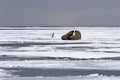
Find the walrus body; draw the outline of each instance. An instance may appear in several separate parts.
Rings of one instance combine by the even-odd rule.
[[[77,40],[81,39],[81,35],[80,31],[76,30],[75,31],[71,31],[61,37],[63,41],[64,40]]]

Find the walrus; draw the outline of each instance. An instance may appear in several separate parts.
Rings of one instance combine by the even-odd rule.
[[[61,37],[62,40],[77,40],[81,39],[81,35],[80,31],[76,30],[74,31],[70,31],[66,34]]]
[[[70,36],[72,36],[74,31],[71,31],[61,37],[63,41],[64,40],[70,40]]]

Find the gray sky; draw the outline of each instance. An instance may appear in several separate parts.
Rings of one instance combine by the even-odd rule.
[[[120,25],[120,0],[0,0],[0,25],[38,25],[42,24],[43,25],[72,25],[76,24],[85,25]]]

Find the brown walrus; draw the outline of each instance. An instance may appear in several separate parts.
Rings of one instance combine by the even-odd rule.
[[[81,35],[80,31],[76,30],[75,31],[71,31],[61,37],[63,41],[64,40],[77,40],[81,39]]]

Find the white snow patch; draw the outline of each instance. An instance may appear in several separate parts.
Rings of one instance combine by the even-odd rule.
[[[0,67],[9,68],[19,68],[17,67],[22,68],[46,68],[50,69],[54,68],[59,69],[93,69],[108,70],[120,70],[120,61],[118,60],[119,61],[113,60],[84,60],[74,61],[64,60],[66,61],[62,60],[26,60],[24,61],[0,61],[0,65],[1,65]]]
[[[10,77],[14,75],[9,74],[11,73],[6,70],[4,70],[0,69],[0,78],[3,77]]]
[[[21,56],[25,57],[26,55],[26,57],[30,56],[39,57],[37,56],[42,57],[65,57],[78,58],[98,58],[111,57],[120,57],[120,54],[118,53],[111,53],[107,54],[109,53],[99,52],[98,53],[92,52],[76,52],[78,51],[74,52],[61,52],[63,51],[59,52],[61,51],[57,52],[52,51],[48,52],[1,52],[0,55],[10,55],[17,56]]]

